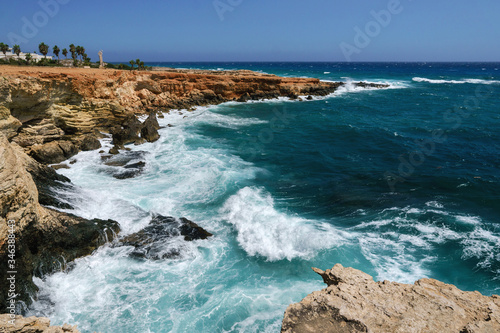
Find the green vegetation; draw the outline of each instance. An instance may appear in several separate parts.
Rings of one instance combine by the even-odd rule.
[[[59,56],[60,50],[58,46],[56,44],[53,48],[53,52],[57,57],[59,61]]]
[[[44,55],[45,59],[47,54],[48,53],[49,47],[49,46],[45,44],[43,42],[39,44],[39,49],[40,53]]]
[[[4,58],[0,58],[0,65],[34,66],[69,67],[77,67],[88,66],[92,68],[98,68],[100,64],[99,61],[93,63],[90,57],[87,55],[85,47],[78,45],[70,44],[69,48],[64,48],[61,50],[56,44],[52,48],[52,52],[58,59],[50,59],[46,57],[50,49],[49,45],[42,42],[38,47],[38,51],[45,57],[41,59],[33,57],[32,53],[28,53],[21,55],[21,49],[19,45],[14,45],[12,49],[13,53],[17,55],[17,59],[11,56],[7,58],[7,53],[9,50],[9,45],[0,42],[0,52],[4,53]],[[132,70],[136,68],[140,70],[149,70],[152,68],[145,66],[144,62],[139,59],[129,61],[131,66],[124,64],[106,64],[106,68],[124,70]],[[64,59],[60,59],[60,52],[66,58]],[[68,59],[68,55],[70,52],[72,61]]]
[[[5,45],[2,41],[2,43],[0,43],[0,50],[4,55],[5,57],[7,52],[9,48],[9,47],[6,43]]]

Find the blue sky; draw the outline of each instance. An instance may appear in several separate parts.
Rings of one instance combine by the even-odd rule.
[[[126,61],[137,58],[146,61],[402,61],[500,61],[500,0],[330,0],[151,0],[147,1],[109,0],[19,0],[0,3],[0,41],[10,45],[17,40],[24,52],[38,50],[38,44],[43,41],[51,47],[56,44],[62,49],[72,43],[86,47],[87,52],[94,61],[98,59],[97,52],[102,49],[106,61]],[[389,14],[376,21],[373,12]]]

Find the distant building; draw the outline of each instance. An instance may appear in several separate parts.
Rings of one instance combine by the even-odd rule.
[[[0,59],[8,59],[12,58],[17,60],[18,58],[18,57],[14,52],[13,54],[12,48],[9,48],[8,52],[4,55],[1,51],[0,54]],[[32,61],[36,62],[44,58],[44,56],[38,54],[34,52],[32,54],[31,52],[31,57]],[[19,55],[19,58],[25,60],[26,53],[21,52]],[[50,60],[52,60],[53,57],[51,56],[47,56],[46,58]]]

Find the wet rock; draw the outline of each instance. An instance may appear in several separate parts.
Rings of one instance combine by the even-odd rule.
[[[144,151],[129,151],[131,152],[126,152],[122,154],[106,158],[106,162],[104,164],[108,166],[124,166],[134,161],[136,161],[144,159],[145,157],[146,152]]]
[[[113,144],[121,146],[126,144],[133,143],[140,140],[139,134],[142,128],[142,123],[133,115],[129,115],[121,124],[121,126],[116,126],[111,129],[111,133],[113,138]]]
[[[306,99],[309,100],[313,100],[313,98],[310,94],[309,97],[308,95]]]
[[[41,163],[48,164],[52,164],[59,163],[77,154],[79,149],[71,142],[62,140],[60,141],[54,141],[40,145],[36,145],[31,148],[31,156],[36,160]]]
[[[54,207],[62,209],[72,209],[72,206],[60,199],[60,193],[64,191],[69,190],[72,186],[70,180],[66,177],[57,173],[54,168],[38,163],[32,160],[26,163],[26,170],[30,173],[38,191],[38,198],[41,205]]]
[[[155,215],[148,226],[138,232],[125,237],[121,241],[121,245],[132,246],[136,249],[130,254],[135,257],[157,260],[162,259],[172,259],[180,256],[181,252],[179,248],[175,247],[169,247],[168,244],[174,237],[183,236],[185,241],[191,241],[201,239],[205,239],[213,235],[207,231],[188,219],[182,218],[178,219],[171,217],[167,217],[159,215]]]
[[[88,135],[84,137],[80,143],[80,150],[85,151],[89,151],[98,149],[102,147],[101,143],[100,142],[95,136],[91,135]]]
[[[247,91],[246,93],[241,96],[241,97],[236,100],[239,102],[246,102],[250,100],[251,100],[250,94]]]
[[[386,281],[374,282],[371,276],[353,268],[345,268],[338,263],[331,269],[324,271],[314,268],[312,269],[321,276],[328,287],[320,291],[314,292],[298,303],[290,305],[285,312],[281,332],[291,333],[322,332],[372,332],[376,333],[395,332],[431,332],[442,333],[455,332],[470,333],[475,332],[479,333],[500,332],[500,297],[495,295],[491,297],[484,296],[477,292],[468,292],[460,290],[454,286],[432,279],[420,279],[412,285]]]
[[[155,114],[153,113],[152,112],[143,124],[143,126],[141,130],[141,137],[144,139],[149,142],[153,142],[157,141],[160,137],[158,130],[160,127]]]

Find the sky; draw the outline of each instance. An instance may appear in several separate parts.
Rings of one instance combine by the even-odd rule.
[[[72,43],[83,46],[94,62],[98,60],[98,51],[103,49],[104,61],[126,61],[138,58],[146,62],[211,61],[466,61],[500,61],[500,1],[494,0],[300,0],[147,0],[141,1],[117,0],[13,0],[0,3],[0,41],[10,45],[19,44],[24,52],[38,51],[39,42],[62,49]]]

